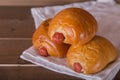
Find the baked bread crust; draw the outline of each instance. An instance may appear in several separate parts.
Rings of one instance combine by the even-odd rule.
[[[95,18],[88,12],[82,9],[78,8],[68,8],[63,10],[62,11],[55,15],[51,21],[48,31],[48,34],[51,39],[52,39],[53,35],[57,32],[59,32],[63,34],[65,36],[64,43],[70,44],[74,45],[72,44],[78,44],[79,41],[79,44],[84,44],[92,39],[95,35],[97,31],[97,22]]]
[[[106,67],[109,63],[115,60],[117,56],[115,47],[112,44],[112,43],[103,37],[97,36],[95,36],[90,42],[86,44],[81,46],[82,45],[76,44],[78,45],[72,45],[68,51],[67,56],[67,61],[68,65],[72,68],[75,67],[72,65],[76,62],[80,63],[81,64],[83,73],[86,74],[95,73],[100,71]]]
[[[48,30],[49,24],[51,20],[52,19],[48,19],[44,21],[42,22],[44,23],[41,23],[37,30],[34,32],[32,39],[33,45],[35,48],[36,49],[38,50],[42,47],[46,48],[49,55],[52,56],[58,57],[61,58],[65,57],[68,49],[70,45],[64,44],[66,43],[58,44],[55,43],[51,40],[50,39],[48,36]]]

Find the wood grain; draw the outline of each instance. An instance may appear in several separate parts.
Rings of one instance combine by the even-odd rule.
[[[25,8],[21,7],[0,7],[0,37],[3,38],[9,38],[13,37],[11,38],[17,38],[15,37],[20,38],[31,38],[34,31],[34,22],[30,12],[30,7],[23,7]]]
[[[114,0],[119,4],[120,4],[120,0]]]
[[[41,67],[36,66],[34,67],[0,67],[0,79],[3,80],[84,80],[79,78],[69,76],[67,75],[57,73],[46,69]]]
[[[29,48],[32,44],[31,40],[0,40],[0,64],[17,64],[18,63],[23,64],[28,63],[28,62],[21,59],[20,59],[19,55],[20,56],[25,49]]]
[[[90,0],[0,0],[0,6],[7,6],[5,5],[10,6],[47,6],[54,5],[63,4],[75,2],[88,1],[92,1]]]
[[[0,79],[3,80],[84,80],[79,78],[69,76],[67,75],[54,72],[41,67],[35,66],[34,67],[32,66],[28,67],[30,66],[24,67],[19,67],[21,66],[17,67],[0,67]],[[117,77],[113,80],[119,80],[119,77],[120,75],[117,75]],[[120,74],[120,72],[118,73]]]

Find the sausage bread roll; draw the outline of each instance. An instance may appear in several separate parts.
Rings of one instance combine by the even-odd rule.
[[[77,72],[81,72],[85,74],[89,74],[98,72],[105,68],[109,63],[115,60],[117,55],[116,54],[116,50],[114,46],[113,46],[111,42],[110,42],[106,39],[102,37],[98,36],[95,36],[91,41],[84,45],[78,45],[80,44],[74,45],[72,45],[69,50],[67,54],[67,62],[69,66]]]
[[[89,41],[95,36],[97,29],[97,24],[96,20],[91,14],[84,10],[79,8],[68,8],[66,9],[65,9],[61,11],[57,14],[55,15],[51,21],[48,31],[48,34],[52,41],[56,42],[58,44],[63,42],[69,44],[78,44],[79,41],[79,44],[84,44]]]
[[[47,34],[48,30],[49,24],[51,20],[52,19],[47,19],[49,20],[45,20],[34,33],[32,39],[33,45],[35,48],[36,49],[37,49],[40,55],[46,57],[50,55],[51,56],[53,56],[61,58],[66,56],[67,51],[69,47],[69,45],[63,43],[61,44],[57,44],[51,41],[49,37],[48,36],[48,32]]]

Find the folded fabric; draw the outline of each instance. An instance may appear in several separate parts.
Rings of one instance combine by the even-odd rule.
[[[97,0],[97,2],[109,3],[115,4],[115,0]]]
[[[115,62],[111,64],[106,68],[102,71],[96,74],[86,75],[85,75],[81,73],[77,73],[72,70],[68,67],[67,68],[66,62],[64,57],[64,59],[60,59],[52,57],[49,57],[45,58],[40,56],[36,54],[36,52],[33,47],[31,47],[23,52],[23,53],[20,57],[35,64],[51,70],[56,72],[65,74],[81,78],[89,80],[112,80],[120,69],[120,35],[119,37],[120,31],[119,33],[120,27],[120,22],[119,24],[120,18],[120,6],[115,4],[100,3],[95,1],[89,1],[91,2],[77,3],[68,4],[66,5],[52,6],[48,7],[50,6],[45,7],[33,8],[31,10],[33,18],[35,22],[35,27],[37,28],[40,23],[44,20],[52,17],[61,10],[65,8],[71,7],[75,7],[82,8],[90,12],[96,19],[98,23],[98,30],[97,35],[100,35],[110,40],[117,49],[118,57],[118,58]]]

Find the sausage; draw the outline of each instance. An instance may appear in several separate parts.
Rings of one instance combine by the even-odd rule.
[[[45,57],[49,56],[46,48],[44,47],[43,47],[39,49],[39,53],[40,55]]]
[[[74,71],[78,72],[79,73],[83,72],[82,71],[82,67],[80,63],[79,62],[75,62],[73,65]]]
[[[59,32],[57,32],[53,35],[52,40],[52,41],[58,44],[63,43],[63,42],[65,38],[63,34]]]

